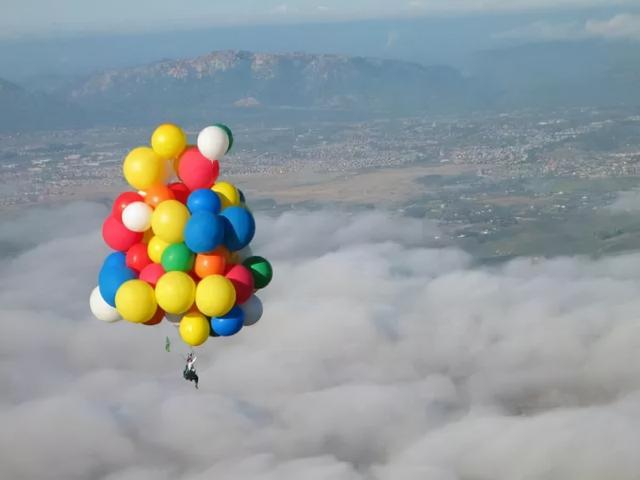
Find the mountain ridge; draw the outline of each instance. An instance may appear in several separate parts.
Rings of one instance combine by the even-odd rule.
[[[72,86],[64,95],[82,108],[96,109],[108,116],[116,115],[132,105],[153,115],[162,115],[181,108],[187,116],[197,117],[206,108],[286,108],[387,110],[392,111],[409,107],[426,109],[432,111],[450,107],[455,97],[464,93],[466,81],[458,71],[451,67],[441,66],[425,66],[410,62],[332,54],[290,53],[280,54],[253,52],[242,50],[220,50],[193,58],[172,60],[168,59],[144,65],[123,69],[115,69],[96,74]]]
[[[49,76],[29,83],[30,91],[10,82],[0,80],[0,130],[67,128],[77,126],[137,126],[169,121],[191,124],[211,120],[211,116],[233,119],[292,122],[308,120],[357,120],[390,115],[458,114],[473,111],[504,111],[522,108],[551,109],[578,106],[640,105],[640,54],[636,48],[617,43],[592,41],[570,42],[547,44],[530,44],[478,52],[475,67],[465,70],[465,75],[453,67],[371,57],[334,54],[294,53],[264,53],[245,50],[218,50],[190,58],[165,59],[131,67],[112,69],[81,77],[62,78]]]

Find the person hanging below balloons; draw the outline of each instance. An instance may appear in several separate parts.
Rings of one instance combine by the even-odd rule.
[[[195,381],[195,386],[198,390],[198,383],[199,379],[194,367],[195,362],[197,358],[191,351],[186,358],[187,363],[183,372],[183,376],[186,380],[191,381]]]
[[[191,371],[195,371],[194,365],[197,359],[193,352],[191,352],[186,356],[187,366],[186,364],[187,369]]]

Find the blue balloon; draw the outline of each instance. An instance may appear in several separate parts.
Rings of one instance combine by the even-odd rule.
[[[210,337],[219,337],[219,335],[214,331],[212,326],[211,325],[211,320],[210,322]]]
[[[212,317],[210,321],[211,323],[211,327],[215,334],[222,336],[231,336],[239,332],[243,326],[244,320],[244,311],[239,306],[235,306],[225,315],[218,317]]]
[[[187,200],[187,206],[192,214],[199,211],[208,211],[215,214],[220,213],[221,207],[221,202],[219,197],[215,192],[210,189],[203,189],[205,188],[195,190],[190,194]]]
[[[102,268],[115,267],[126,267],[126,253],[117,251],[119,252],[114,252],[108,255],[105,259],[103,263]]]
[[[196,253],[204,253],[209,252],[215,249],[223,242],[224,236],[224,225],[221,217],[208,211],[197,211],[191,217],[186,224],[184,232],[185,243],[189,249]]]
[[[224,245],[231,251],[239,250],[247,246],[251,241],[255,234],[255,221],[251,213],[245,208],[237,206],[232,206],[225,209],[220,215],[224,221]]]
[[[100,293],[106,302],[113,307],[115,307],[115,300],[116,292],[123,283],[129,280],[137,278],[136,272],[125,266],[116,266],[112,265],[105,268],[102,268],[99,274],[98,283]]]

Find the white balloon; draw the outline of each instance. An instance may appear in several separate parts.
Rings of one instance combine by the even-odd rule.
[[[166,320],[175,326],[178,327],[182,318],[183,318],[184,314],[180,315],[172,314],[165,314],[165,316]]]
[[[244,319],[243,326],[249,326],[253,325],[259,321],[263,313],[263,306],[261,301],[256,295],[252,295],[245,303],[239,305],[240,309],[244,311]]]
[[[89,301],[91,312],[96,318],[102,321],[112,323],[121,320],[121,317],[117,310],[106,302],[103,298],[99,290],[99,287],[95,287],[91,293]]]
[[[134,232],[143,232],[149,229],[151,225],[151,218],[153,211],[151,207],[145,203],[137,201],[139,202],[134,202],[126,206],[122,213],[122,222],[126,228]]]
[[[208,126],[199,133],[197,139],[197,147],[202,155],[212,161],[221,159],[227,151],[229,147],[229,138],[227,132],[223,129],[217,126]]]

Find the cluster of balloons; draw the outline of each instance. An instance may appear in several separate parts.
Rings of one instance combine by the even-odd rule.
[[[123,171],[125,179],[134,190],[122,193],[115,199],[111,212],[103,223],[102,234],[105,243],[114,251],[106,256],[98,277],[98,285],[90,294],[90,308],[95,317],[106,322],[125,320],[146,325],[157,325],[164,319],[178,326],[181,339],[190,346],[202,345],[210,336],[234,336],[243,326],[254,325],[262,316],[262,303],[255,293],[269,284],[273,274],[271,266],[263,257],[253,255],[249,245],[255,234],[255,221],[242,192],[229,182],[218,181],[219,161],[233,146],[233,135],[227,126],[219,124],[207,127],[198,134],[196,146],[190,146],[184,131],[178,125],[162,124],[153,132],[150,146],[141,146],[130,151],[124,160]]]

